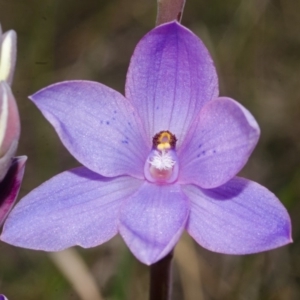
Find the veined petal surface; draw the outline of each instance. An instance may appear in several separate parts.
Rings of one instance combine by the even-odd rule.
[[[95,82],[83,81],[68,81],[50,86],[34,94],[31,98],[47,119],[54,127],[63,143],[70,152],[77,160],[90,169],[104,176],[110,177],[127,174],[136,177],[143,178],[143,168],[151,145],[146,143],[143,133],[143,129],[130,102],[119,93],[105,86]]]
[[[260,133],[259,127],[252,115],[243,107],[235,101],[229,98],[221,97],[206,104],[201,111],[198,118],[182,146],[178,151],[178,155],[180,163],[179,183],[193,183],[203,188],[215,188],[225,183],[236,175],[244,166],[258,141]]]
[[[13,245],[32,249],[50,251],[58,251],[76,245],[86,248],[96,246],[110,239],[117,233],[118,217],[121,202],[136,191],[143,182],[128,176],[113,178],[103,177],[83,167],[80,167],[57,175],[34,190],[21,200],[12,211],[4,225],[3,232],[1,238],[3,241]]]
[[[134,195],[130,196],[122,206],[120,213],[120,224],[119,231],[128,246],[134,255],[142,262],[148,265],[152,264],[165,256],[173,249],[179,238],[184,228],[189,212],[189,203],[187,198],[182,192],[180,186],[175,184],[169,185],[159,185],[146,182]]]
[[[177,136],[178,141],[178,145],[180,145],[193,120],[198,114],[203,105],[208,101],[218,96],[218,81],[216,71],[213,62],[207,49],[200,39],[190,31],[176,22],[172,22],[157,27],[148,33],[138,44],[131,59],[127,76],[126,89],[126,97],[130,99],[134,105],[145,125],[148,136],[151,138],[157,133],[163,130],[168,130]]]
[[[191,209],[189,219],[187,223],[187,230],[192,237],[203,247],[212,251],[227,254],[246,254],[259,252],[268,250],[282,246],[291,242],[291,224],[289,216],[286,210],[274,194],[259,184],[243,178],[236,177],[224,185],[218,188],[205,190],[193,185],[183,186],[183,191],[189,198],[191,202]]]
[[[0,183],[0,226],[1,226],[6,217],[12,208],[18,195],[21,185],[25,169],[25,165],[27,158],[26,156],[16,157],[11,160],[10,158],[11,164],[5,177]]]

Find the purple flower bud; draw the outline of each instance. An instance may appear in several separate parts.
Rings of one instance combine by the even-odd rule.
[[[16,151],[20,134],[20,122],[18,110],[14,97],[8,84],[4,81],[0,81],[0,182],[4,177],[9,167],[10,167],[11,161]]]
[[[11,86],[15,67],[16,59],[16,47],[17,39],[16,34],[14,30],[10,30],[2,34],[1,24],[0,27],[0,81],[3,80],[7,81]]]
[[[16,33],[12,30],[2,34],[1,24],[0,26],[0,226],[13,206],[13,205],[17,197],[23,177],[25,165],[27,158],[26,156],[13,158],[17,148],[20,135],[20,122],[18,110],[16,102],[9,85],[13,82],[12,81],[16,59]],[[0,300],[6,299],[4,295],[0,295]]]
[[[26,156],[14,157],[8,171],[5,177],[0,183],[0,227],[3,222],[10,211],[18,195],[24,173],[25,165],[27,158]]]

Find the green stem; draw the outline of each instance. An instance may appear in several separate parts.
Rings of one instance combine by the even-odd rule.
[[[150,266],[150,295],[149,300],[170,300],[172,283],[171,282],[172,268],[173,250],[165,257],[159,261],[154,264]]]
[[[185,3],[185,0],[158,0],[157,17],[156,22],[156,26],[157,26],[164,23],[169,22],[176,20],[180,23],[183,12]]]

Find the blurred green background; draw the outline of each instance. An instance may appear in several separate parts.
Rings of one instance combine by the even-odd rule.
[[[215,61],[220,80],[220,94],[236,99],[249,109],[260,123],[262,133],[260,141],[250,160],[241,175],[263,184],[275,193],[289,210],[292,219],[294,244],[257,255],[239,256],[222,255],[210,252],[197,245],[188,237],[184,236],[176,249],[173,280],[174,284],[173,299],[178,300],[280,300],[300,299],[300,140],[300,1],[290,0],[187,0],[182,23],[196,33],[208,47]],[[42,87],[59,81],[73,79],[87,79],[101,82],[123,93],[126,73],[130,57],[139,39],[154,26],[156,15],[156,0],[0,0],[0,21],[4,30],[15,29],[18,35],[18,57],[13,89],[20,111],[22,126],[22,133],[18,154],[26,154],[29,158],[20,196],[24,195],[44,181],[56,174],[78,164],[64,148],[52,128],[27,97]],[[47,253],[16,248],[0,242],[0,291],[11,300],[77,299],[96,300],[101,298],[79,296],[78,289],[85,288],[83,274],[73,271],[82,284],[70,283],[70,278],[60,271],[60,263]],[[76,249],[78,261],[83,260],[94,279],[103,299],[122,300],[148,299],[148,268],[137,261],[129,252],[119,236],[103,245],[92,249]],[[68,264],[72,253],[66,252],[63,260]]]

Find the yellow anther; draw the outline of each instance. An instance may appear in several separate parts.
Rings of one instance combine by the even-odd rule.
[[[176,144],[177,139],[176,138],[171,132],[167,131],[161,131],[153,137],[153,146],[157,149],[161,151],[164,150],[174,149]]]
[[[157,145],[157,149],[161,151],[164,150],[170,149],[171,147],[169,143],[167,142],[165,143],[161,143]]]

